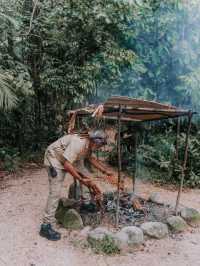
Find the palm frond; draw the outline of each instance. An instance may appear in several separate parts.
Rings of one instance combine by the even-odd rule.
[[[0,73],[0,109],[5,110],[3,111],[11,109],[16,106],[17,102],[17,97],[13,90],[13,88],[11,84],[12,80],[12,79],[9,74],[1,72]]]
[[[5,14],[1,12],[0,13],[0,21],[7,22],[9,22],[13,27],[17,29],[19,26],[19,24],[17,20],[12,17]]]

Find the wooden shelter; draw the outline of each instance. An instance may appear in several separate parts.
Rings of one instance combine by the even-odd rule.
[[[134,121],[139,122],[148,121],[152,121],[178,117],[183,116],[187,116],[191,112],[186,110],[180,109],[170,105],[167,105],[151,101],[149,101],[121,96],[113,96],[106,101],[103,105],[104,108],[103,117],[109,119],[118,119],[120,106],[121,108],[121,121]],[[86,116],[93,113],[97,106],[95,105],[90,105],[87,107],[75,110],[69,111],[69,115],[75,113],[79,116]]]
[[[190,110],[185,110],[178,108],[174,106],[163,104],[156,102],[138,99],[131,98],[122,96],[113,96],[106,101],[103,105],[103,112],[102,116],[106,119],[112,119],[117,120],[118,126],[118,190],[118,200],[116,214],[116,223],[118,227],[118,213],[120,192],[119,188],[121,177],[121,138],[120,140],[121,132],[121,122],[126,121],[142,122],[160,120],[172,118],[177,118],[184,116],[188,116],[188,125],[186,137],[185,142],[185,150],[184,159],[182,167],[182,173],[181,180],[176,202],[175,212],[177,213],[184,180],[187,161],[188,151],[188,142],[191,125],[192,117],[194,113]],[[83,108],[75,110],[69,111],[69,115],[71,116],[71,124],[75,125],[75,116],[86,116],[94,114],[97,107],[96,105],[90,105],[90,106]],[[178,138],[180,127],[178,119],[177,120],[177,144],[178,142]],[[134,189],[135,177],[134,175],[133,184],[133,191]],[[178,150],[178,145],[176,146],[177,150]]]

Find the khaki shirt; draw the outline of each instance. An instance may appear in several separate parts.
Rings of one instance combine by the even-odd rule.
[[[44,160],[44,165],[47,166],[52,166],[59,169],[64,169],[62,158],[66,159],[75,166],[77,167],[80,161],[80,167],[82,164],[82,162],[84,158],[88,156],[89,151],[88,153],[89,140],[86,138],[79,138],[81,137],[76,134],[72,134],[74,135],[66,135],[60,138],[56,141],[50,145],[48,147],[45,153]]]

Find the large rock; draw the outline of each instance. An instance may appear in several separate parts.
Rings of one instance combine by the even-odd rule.
[[[77,205],[77,201],[75,199],[71,198],[64,198],[64,197],[60,199],[60,203],[58,204],[60,204],[64,207],[68,208],[72,208],[76,206]]]
[[[183,208],[181,211],[181,215],[182,217],[188,224],[193,225],[200,225],[200,214],[196,209],[190,208]]]
[[[149,201],[154,202],[152,203],[160,204],[160,205],[164,204],[164,202],[161,197],[160,193],[156,192],[152,192],[149,197]]]
[[[56,216],[57,220],[62,224],[64,228],[69,229],[77,230],[78,229],[82,229],[83,227],[83,223],[82,219],[80,215],[76,210],[72,209],[70,209],[66,211],[63,209],[59,211]]]
[[[130,247],[136,247],[143,243],[144,241],[143,231],[139,228],[135,226],[127,226],[123,228],[122,229],[122,230],[115,234],[116,243],[120,249],[126,249]]]
[[[172,216],[167,219],[167,223],[169,226],[169,227],[174,233],[178,233],[184,231],[187,227],[187,223],[179,216]]]
[[[90,226],[86,226],[80,231],[80,235],[83,237],[87,237],[89,233],[92,229]]]
[[[160,239],[166,237],[168,234],[168,229],[167,225],[160,222],[146,222],[141,225],[141,229],[143,230],[143,233],[149,237],[156,238],[156,239]]]

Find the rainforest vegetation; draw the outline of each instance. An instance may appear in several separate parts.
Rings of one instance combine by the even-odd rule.
[[[66,132],[66,118],[67,110],[93,103],[101,102],[112,95],[121,95],[157,101],[170,104],[187,109],[191,109],[198,112],[200,105],[200,5],[198,0],[48,0],[0,0],[0,169],[8,171],[15,171],[23,161],[41,160],[45,146]],[[186,128],[186,121],[182,119],[179,139],[180,147],[178,161],[174,163],[176,128],[176,121],[167,121],[137,126],[139,135],[138,144],[137,171],[139,176],[144,176],[165,182],[175,183],[179,180],[181,163],[184,151],[184,139]],[[192,130],[189,145],[189,158],[187,167],[186,184],[193,187],[200,187],[200,128],[197,114],[193,119]],[[130,138],[128,142],[123,142],[124,157],[126,169],[131,173],[134,163],[134,153],[129,147],[133,142]],[[135,134],[134,127],[128,124],[123,128]]]

